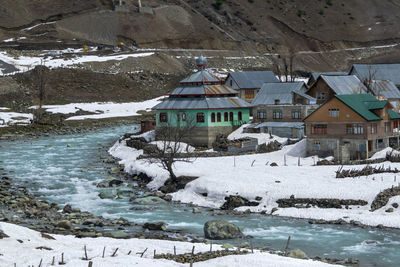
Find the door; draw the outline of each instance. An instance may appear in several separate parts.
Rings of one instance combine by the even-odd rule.
[[[368,152],[372,151],[373,143],[373,141],[372,140],[368,140]]]

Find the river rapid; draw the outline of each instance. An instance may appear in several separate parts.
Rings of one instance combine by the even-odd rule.
[[[137,223],[160,221],[166,222],[168,229],[175,229],[203,236],[203,226],[206,221],[216,219],[226,220],[236,224],[244,229],[244,234],[253,236],[252,243],[258,247],[267,247],[275,249],[283,249],[289,236],[291,236],[290,248],[298,248],[306,252],[310,256],[315,256],[337,258],[356,258],[360,260],[360,266],[398,266],[400,259],[400,230],[361,229],[349,226],[321,225],[310,225],[306,220],[288,219],[257,214],[243,215],[219,215],[215,216],[207,209],[200,208],[201,213],[192,213],[192,208],[186,205],[174,203],[150,206],[150,207],[129,204],[129,198],[111,200],[107,199],[99,199],[98,194],[102,191],[96,185],[108,177],[109,166],[103,162],[107,155],[107,149],[124,133],[134,131],[136,126],[114,126],[83,134],[60,135],[41,137],[37,139],[31,139],[0,142],[0,165],[5,169],[5,173],[17,183],[26,187],[39,199],[50,201],[61,205],[70,204],[76,208],[109,218],[116,218],[123,217]]]

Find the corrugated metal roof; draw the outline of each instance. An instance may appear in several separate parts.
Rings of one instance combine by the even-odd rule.
[[[316,103],[316,99],[313,97],[301,91],[293,91],[293,93],[297,94],[305,98],[310,100],[310,103]]]
[[[280,127],[291,128],[295,128],[299,129],[304,128],[304,123],[300,122],[264,122],[262,123],[261,123],[256,126],[254,126],[254,128],[271,127]]]
[[[312,75],[310,76],[312,76],[314,80],[317,80],[318,79],[320,75],[331,76],[341,76],[348,75],[348,73],[346,72],[314,72],[310,74]]]
[[[360,80],[369,79],[371,78],[375,80],[391,80],[395,85],[400,85],[400,64],[354,64],[351,69],[350,72],[351,75],[356,75]]]
[[[377,106],[382,104],[380,103],[383,102],[387,103],[387,101],[380,101],[370,94],[354,94],[350,95],[336,95],[335,97],[337,98],[345,104],[356,112],[361,116],[368,121],[381,120],[383,119],[371,111],[371,107],[373,102],[375,102]]]
[[[197,97],[189,98],[169,97],[169,98],[160,103],[153,107],[154,110],[163,110],[196,109],[217,109],[240,108],[249,108],[250,104],[243,100],[237,97]]]
[[[275,100],[279,100],[280,104],[293,104],[293,99],[292,92],[296,92],[303,93],[306,89],[304,82],[294,82],[292,83],[264,83],[260,90],[257,94],[252,102],[252,105],[275,105]]]
[[[227,86],[223,85],[201,85],[193,86],[190,85],[186,86],[182,86],[175,89],[170,95],[237,95],[238,93],[237,91],[232,89]]]
[[[324,80],[333,91],[337,94],[359,94],[366,93],[367,89],[364,85],[357,77],[353,75],[341,76],[329,76],[321,75],[320,77]]]
[[[188,83],[221,83],[221,80],[217,77],[206,70],[201,70],[180,81],[181,84]]]
[[[237,84],[239,88],[243,89],[248,88],[261,88],[264,83],[277,83],[281,82],[279,80],[272,71],[245,71],[243,72],[230,72],[229,74]]]
[[[383,107],[387,104],[387,100],[382,100],[384,101],[367,101],[363,103],[367,106],[367,108],[370,110],[380,109],[385,108]]]
[[[388,109],[388,114],[390,119],[400,119],[400,114],[396,112],[392,109]]]
[[[379,96],[383,96],[384,98],[391,99],[400,99],[400,91],[392,81],[386,80],[375,80],[371,82],[370,87],[373,91],[375,95]]]

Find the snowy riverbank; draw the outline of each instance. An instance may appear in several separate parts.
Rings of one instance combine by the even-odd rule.
[[[249,209],[253,212],[264,212],[271,213],[272,209],[277,208],[279,209],[272,214],[281,216],[329,220],[336,220],[341,219],[347,222],[356,221],[366,225],[375,226],[382,225],[388,227],[400,228],[400,211],[396,209],[390,213],[385,211],[395,203],[400,203],[400,196],[391,198],[387,205],[373,212],[369,211],[372,202],[378,193],[393,186],[397,186],[398,182],[393,173],[383,173],[365,177],[339,179],[335,178],[338,166],[313,166],[318,159],[312,157],[300,158],[300,166],[298,166],[299,158],[304,149],[304,140],[294,145],[285,146],[282,150],[272,153],[212,158],[199,158],[193,163],[178,162],[175,166],[176,175],[198,176],[199,178],[187,184],[184,189],[172,194],[174,200],[218,209],[224,202],[226,196],[237,194],[250,200],[255,200],[257,196],[262,198],[258,206],[237,208],[240,212]],[[112,155],[120,159],[120,163],[124,165],[126,172],[133,174],[143,172],[154,179],[147,186],[155,190],[162,186],[168,178],[168,173],[158,165],[135,159],[144,152],[127,147],[124,142],[117,143],[108,151]],[[278,208],[277,200],[293,196],[297,198],[319,198],[364,200],[369,203],[364,206],[351,206],[347,209],[323,208],[312,207],[306,208]],[[400,164],[387,162],[383,165],[400,168]],[[344,168],[362,168],[366,165],[344,166]],[[276,162],[278,166],[270,166],[271,162]],[[286,166],[283,165],[286,154]]]
[[[191,252],[193,246],[195,246],[195,252],[205,252],[209,250],[209,245],[200,243],[178,242],[160,240],[144,239],[127,239],[97,238],[77,238],[73,236],[51,235],[54,239],[45,238],[40,233],[21,226],[0,222],[0,231],[10,237],[0,238],[0,266],[23,266],[30,265],[37,266],[41,262],[41,266],[50,266],[54,256],[56,264],[61,261],[61,254],[64,253],[64,258],[65,266],[84,267],[88,267],[88,261],[84,260],[84,246],[86,246],[88,259],[93,262],[93,266],[102,266],[106,267],[117,266],[154,266],[161,267],[184,266],[189,266],[189,264],[182,264],[172,261],[160,259],[154,259],[154,249],[157,254],[164,253],[173,253],[174,245],[178,254]],[[194,266],[250,266],[254,265],[265,266],[333,266],[321,262],[288,258],[263,252],[256,252],[253,254],[229,256],[209,260],[202,262],[196,262]],[[214,250],[221,249],[219,245],[213,245]],[[141,253],[145,251],[142,258],[138,253]],[[103,258],[102,256],[104,247],[106,248]],[[114,257],[111,255],[116,251]]]

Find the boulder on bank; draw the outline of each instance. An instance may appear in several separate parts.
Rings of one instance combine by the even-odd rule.
[[[245,206],[257,206],[260,204],[257,202],[253,201],[249,201],[249,200],[238,195],[231,195],[227,197],[225,197],[226,202],[219,208],[222,210],[232,210],[238,207]]]
[[[210,220],[212,221],[207,221],[204,226],[204,234],[206,238],[215,240],[228,239],[233,239],[238,238],[243,236],[243,235],[239,227],[231,223],[221,220]]]
[[[145,223],[143,226],[144,229],[146,229],[154,231],[164,231],[166,230],[166,226],[165,222],[157,222],[153,223]]]
[[[299,249],[295,249],[297,250],[292,250],[288,255],[288,257],[299,259],[308,259],[308,255],[307,257],[306,253]]]
[[[149,196],[145,197],[137,198],[130,201],[134,204],[147,205],[161,204],[165,204],[168,202],[163,199],[159,197],[153,196]]]
[[[62,220],[56,223],[56,227],[62,228],[68,230],[72,229],[72,225],[70,221],[66,220]]]

